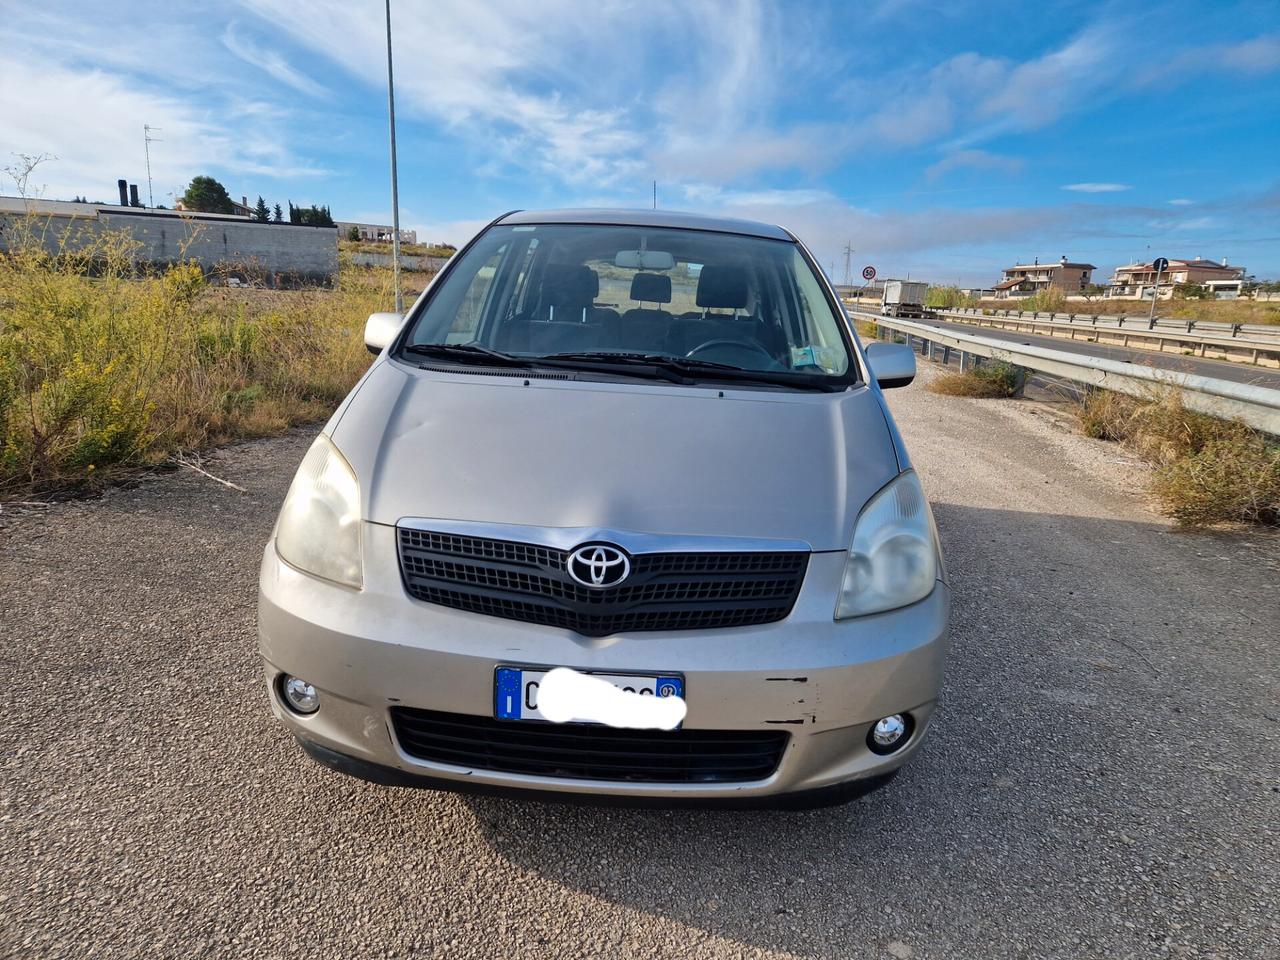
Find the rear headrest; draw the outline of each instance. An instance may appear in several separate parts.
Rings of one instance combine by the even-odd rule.
[[[696,305],[705,308],[738,309],[747,307],[748,298],[747,270],[743,267],[724,265],[704,265],[700,272],[696,296]]]
[[[670,276],[647,273],[636,273],[633,277],[630,293],[630,300],[644,302],[670,303],[672,298],[672,288]]]
[[[599,279],[595,271],[584,265],[548,263],[544,268],[542,305],[553,305],[559,308],[579,309],[591,305],[599,291]]]

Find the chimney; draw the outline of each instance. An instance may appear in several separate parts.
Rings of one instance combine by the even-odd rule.
[[[129,187],[130,206],[135,207],[140,207],[143,205],[140,202],[138,192],[138,186],[135,184],[130,184]]]
[[[123,179],[119,179],[117,182],[119,194],[120,206],[128,206],[129,202],[127,190],[127,182]]]
[[[1061,259],[1061,264],[1065,266],[1066,265],[1068,261],[1066,256],[1062,254]]]
[[[242,206],[248,209],[248,201],[247,196],[242,196]]]
[[[1038,256],[1034,258],[1034,263],[1033,265],[1037,266],[1039,265]]]

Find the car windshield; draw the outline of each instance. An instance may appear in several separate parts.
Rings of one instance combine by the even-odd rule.
[[[788,378],[845,378],[852,366],[842,318],[836,315],[811,264],[795,242],[707,231],[633,226],[547,224],[493,226],[462,254],[433,292],[405,340],[405,350],[421,353],[450,352],[476,363],[497,362],[493,351],[522,359],[603,364],[643,361],[677,366],[696,380],[698,369],[766,373],[783,383]]]

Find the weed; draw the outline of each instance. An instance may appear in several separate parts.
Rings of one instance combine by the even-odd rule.
[[[1026,371],[1015,365],[1002,361],[990,361],[963,372],[946,372],[932,379],[928,384],[929,391],[941,394],[973,398],[1006,398],[1015,396],[1021,391]]]
[[[1185,408],[1178,393],[1169,389],[1141,399],[1106,391],[1093,391],[1079,404],[1078,411],[1082,432],[1091,437],[1122,442],[1154,466],[1152,490],[1166,514],[1182,525],[1197,526],[1226,522],[1277,523],[1280,519],[1280,445],[1240,421],[1225,420]]]
[[[157,463],[176,452],[249,436],[262,436],[326,415],[370,363],[359,332],[365,317],[390,301],[390,271],[345,270],[334,290],[230,291],[211,288],[197,265],[183,262],[149,275],[136,264],[136,245],[123,235],[66,236],[53,243],[39,218],[16,218],[7,225],[7,251],[0,255],[0,496],[97,485],[114,471]]]

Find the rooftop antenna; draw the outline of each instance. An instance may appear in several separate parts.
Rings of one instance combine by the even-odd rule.
[[[390,157],[393,233],[393,265],[396,312],[403,315],[404,311],[400,274],[400,241],[397,163],[393,83],[391,13],[390,0],[386,0],[385,7],[386,13],[388,92],[389,125],[390,131]]]
[[[151,142],[164,142],[161,140],[151,136],[152,132],[158,131],[161,129],[144,124],[144,149],[146,157],[146,168],[148,183],[148,195],[149,201],[148,206],[154,209],[154,201],[152,183],[152,179],[149,156],[149,146]]]

